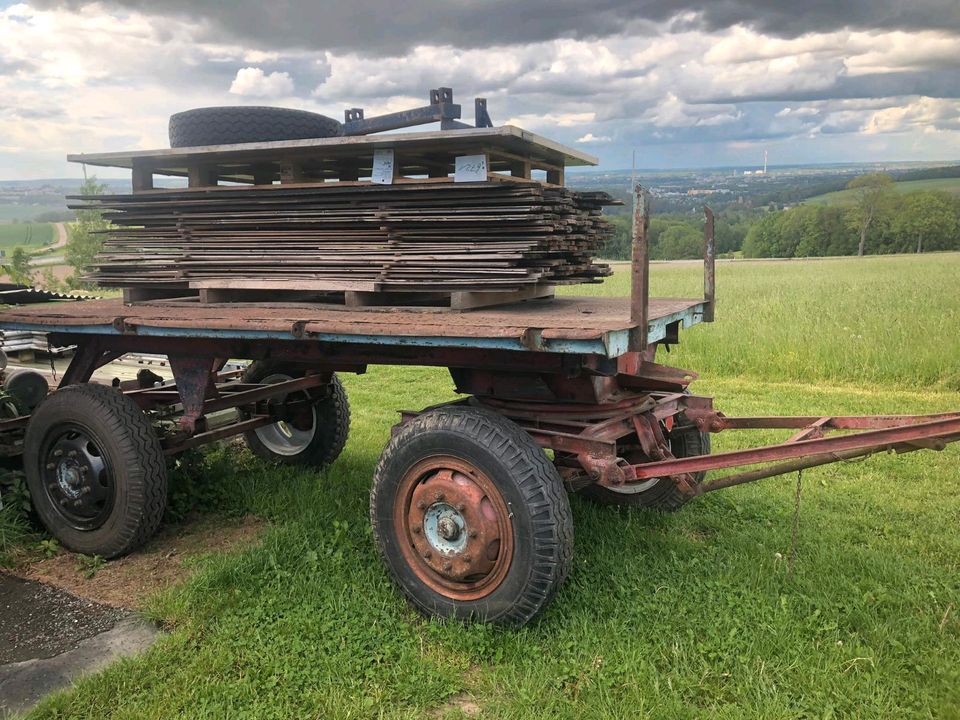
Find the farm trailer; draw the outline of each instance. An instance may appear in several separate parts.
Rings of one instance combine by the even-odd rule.
[[[960,413],[919,416],[728,417],[713,407],[712,399],[687,392],[695,374],[655,363],[656,348],[677,342],[680,328],[714,319],[713,218],[707,210],[704,299],[648,298],[647,197],[637,189],[631,299],[563,297],[465,313],[405,309],[349,308],[297,303],[202,304],[195,300],[156,300],[127,306],[116,299],[9,308],[0,314],[5,329],[50,333],[51,342],[78,348],[58,387],[28,415],[9,408],[0,424],[4,453],[22,455],[31,495],[40,520],[67,548],[111,558],[131,551],[146,540],[159,524],[166,501],[166,456],[242,433],[253,452],[270,461],[312,467],[329,466],[343,449],[350,420],[347,398],[336,374],[382,364],[448,367],[462,400],[403,414],[375,469],[369,507],[377,548],[390,574],[414,605],[426,613],[518,625],[528,622],[547,604],[570,570],[574,531],[566,490],[612,505],[675,510],[696,496],[762,478],[888,450],[939,449],[960,438]],[[167,355],[174,381],[160,384],[150,373],[112,388],[88,382],[94,370],[127,352]],[[710,455],[709,433],[754,428],[796,429],[784,443]],[[229,357],[254,361],[245,371],[222,371]],[[706,480],[708,471],[757,466]]]

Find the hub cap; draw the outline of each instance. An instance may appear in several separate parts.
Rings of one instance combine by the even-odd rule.
[[[57,428],[46,439],[40,457],[42,463],[41,474],[46,494],[54,510],[72,527],[79,530],[92,530],[101,526],[109,517],[113,507],[116,489],[112,470],[100,444],[82,427],[73,424]]]
[[[285,421],[280,421],[254,430],[259,440],[265,447],[276,455],[287,456],[297,455],[306,450],[314,438],[317,430],[317,411],[315,407],[310,407],[310,421],[302,427],[298,427],[291,422]],[[291,376],[280,373],[276,373],[263,378],[262,383],[271,384],[293,380]]]
[[[401,549],[409,565],[423,582],[442,595],[458,600],[473,600],[488,596],[502,582],[509,568],[513,550],[513,533],[507,504],[493,482],[471,465],[453,457],[446,456],[427,459],[411,468],[400,483],[395,518]]]

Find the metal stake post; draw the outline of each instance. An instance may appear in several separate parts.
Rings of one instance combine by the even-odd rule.
[[[715,254],[714,214],[711,208],[705,206],[705,232],[704,255],[704,302],[703,322],[713,322],[715,314]]]
[[[634,205],[632,235],[631,284],[631,324],[633,328],[630,341],[630,351],[643,352],[647,346],[649,291],[649,247],[648,243],[649,209],[648,192],[637,183],[634,187]]]

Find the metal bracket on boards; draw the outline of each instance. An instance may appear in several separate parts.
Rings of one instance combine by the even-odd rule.
[[[342,134],[346,136],[365,135],[435,122],[440,122],[442,130],[494,127],[489,115],[485,98],[475,98],[475,125],[471,126],[460,121],[461,113],[461,106],[453,102],[453,89],[446,86],[430,90],[429,98],[430,104],[422,107],[366,118],[363,108],[350,108],[345,110]]]

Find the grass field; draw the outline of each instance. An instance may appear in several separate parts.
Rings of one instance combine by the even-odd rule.
[[[960,195],[960,178],[943,178],[939,179],[917,180],[894,183],[893,188],[899,194],[920,191],[942,191]],[[855,203],[855,195],[853,190],[842,190],[811,197],[802,202],[810,204],[835,205],[851,205]]]
[[[321,474],[267,467],[231,446],[212,451],[173,477],[177,498],[197,496],[227,518],[252,511],[270,520],[262,545],[240,553],[206,558],[187,584],[149,600],[149,615],[172,631],[144,656],[118,664],[43,703],[34,718],[365,718],[474,717],[505,718],[960,718],[960,451],[956,449],[834,465],[804,473],[796,575],[786,577],[796,478],[776,479],[707,496],[672,515],[620,512],[571,498],[577,531],[575,565],[567,583],[538,622],[517,632],[423,620],[406,606],[378,563],[367,522],[367,493],[373,467],[400,408],[425,406],[452,397],[450,379],[439,369],[372,368],[367,375],[345,378],[353,409],[352,437],[337,464]],[[727,414],[933,412],[960,406],[959,255],[807,262],[722,264],[718,269],[719,304],[716,324],[690,329],[665,361],[702,372],[696,391],[712,394]],[[695,295],[700,288],[700,269],[691,265],[656,265],[652,284],[658,294]],[[622,272],[599,291],[623,294],[628,281]],[[720,434],[715,449],[734,448],[741,438]],[[771,441],[780,435],[762,434],[745,442]]]
[[[9,224],[0,224],[0,249],[4,250],[9,254],[13,248],[20,246],[31,253],[52,242],[54,237],[54,226],[49,223],[11,223]]]
[[[66,212],[65,202],[58,205],[29,205],[12,203],[14,204],[0,204],[0,223],[8,223],[15,220],[21,222],[30,221],[44,213],[51,212]]]

